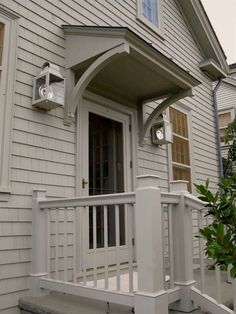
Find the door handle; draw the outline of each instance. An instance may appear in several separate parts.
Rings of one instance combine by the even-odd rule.
[[[87,182],[86,179],[83,178],[82,181],[82,189],[85,189],[87,184],[88,184],[88,180]]]

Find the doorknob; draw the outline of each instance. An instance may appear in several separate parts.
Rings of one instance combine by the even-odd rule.
[[[85,189],[85,188],[88,183],[88,181],[86,181],[83,177],[82,182],[82,188]]]

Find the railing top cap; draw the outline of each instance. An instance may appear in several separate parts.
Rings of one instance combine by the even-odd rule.
[[[175,181],[171,181],[170,184],[170,191],[173,192],[183,192],[187,193],[188,191],[187,187],[188,181],[182,180],[177,180]]]
[[[159,176],[153,175],[139,175],[141,176],[137,176],[138,186],[139,187],[159,187]]]

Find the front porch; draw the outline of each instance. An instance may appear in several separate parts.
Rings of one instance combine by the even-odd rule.
[[[136,314],[168,314],[169,309],[184,312],[191,312],[199,306],[214,314],[235,313],[223,304],[233,298],[233,292],[229,297],[225,290],[231,290],[231,285],[225,282],[228,274],[222,274],[218,268],[214,273],[206,271],[207,262],[203,250],[203,241],[194,236],[206,221],[203,210],[204,204],[187,192],[186,182],[178,181],[171,183],[171,193],[162,193],[158,186],[158,178],[154,176],[139,176],[138,181],[138,187],[135,193],[125,193],[56,200],[46,200],[44,191],[35,191],[33,201],[33,255],[31,281],[31,296],[36,298],[33,303],[53,304],[57,307],[60,303],[60,313],[75,313],[68,310],[62,300],[67,299],[80,304],[82,313],[93,313],[93,303],[96,313],[129,313],[133,308]],[[102,212],[103,221],[102,238],[103,247],[98,247],[98,241],[97,215],[98,211]],[[111,232],[109,228],[109,219],[114,218],[115,235],[111,241]],[[32,300],[27,298],[19,302],[26,310]],[[121,236],[121,230],[125,230],[125,241]]]

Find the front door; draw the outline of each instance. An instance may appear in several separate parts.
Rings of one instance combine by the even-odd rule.
[[[83,146],[86,150],[81,156],[81,172],[82,176],[81,179],[82,195],[101,195],[115,193],[120,193],[131,190],[131,156],[130,149],[131,145],[129,116],[112,109],[88,101],[84,101],[82,113],[83,117],[82,120],[83,127],[81,131],[83,134]],[[107,217],[104,217],[104,208],[101,206],[97,206],[95,211],[93,207],[89,208],[86,236],[84,238],[87,243],[87,268],[93,267],[95,254],[96,254],[96,266],[103,266],[104,262],[104,255],[106,252],[106,260],[110,266],[116,262],[116,246],[119,242],[119,247],[121,262],[128,261],[127,238],[126,210],[125,206],[119,206],[119,213],[116,212],[115,206],[108,206],[107,211]],[[117,232],[116,223],[117,215],[119,216],[119,241],[116,240]],[[107,235],[104,234],[107,229]],[[96,225],[96,230],[93,229]]]

